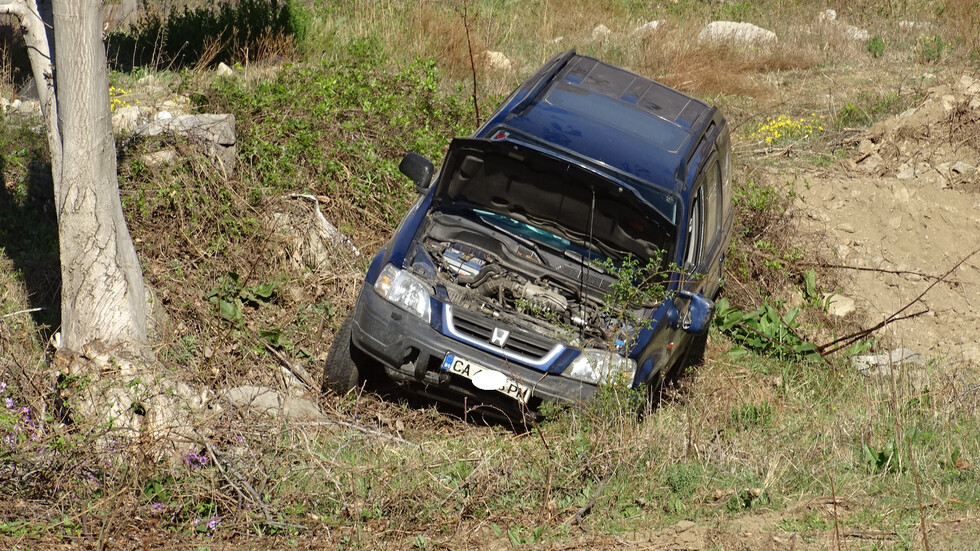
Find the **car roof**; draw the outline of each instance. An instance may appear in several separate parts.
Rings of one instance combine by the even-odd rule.
[[[478,137],[507,139],[513,131],[517,140],[528,140],[552,147],[644,183],[674,193],[681,191],[687,160],[698,142],[691,137],[700,135],[711,118],[712,108],[697,100],[656,82],[589,57],[578,55],[572,50],[553,58],[533,76],[522,84],[477,133]]]

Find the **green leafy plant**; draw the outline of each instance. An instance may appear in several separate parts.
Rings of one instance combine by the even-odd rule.
[[[262,304],[271,302],[275,295],[276,283],[267,283],[249,286],[244,286],[240,275],[234,272],[218,277],[218,285],[210,290],[205,298],[214,306],[218,314],[228,322],[237,323],[242,321],[244,306],[256,307]]]
[[[883,39],[879,37],[875,36],[869,39],[866,44],[866,48],[873,58],[877,59],[883,55],[885,48],[885,43]]]
[[[760,309],[750,312],[745,312],[730,305],[726,297],[716,302],[716,315],[714,322],[717,329],[728,336],[738,345],[753,351],[786,359],[820,359],[816,345],[801,338],[796,331],[800,324],[796,319],[800,312],[798,306],[781,315],[776,306],[765,302]]]
[[[874,473],[883,473],[892,472],[898,470],[898,446],[893,438],[880,450],[873,448],[869,443],[865,442],[862,445],[862,457],[868,469]]]
[[[917,38],[915,48],[915,56],[918,61],[924,63],[937,63],[952,51],[952,44],[948,42],[941,36],[937,34],[935,35],[922,35]]]

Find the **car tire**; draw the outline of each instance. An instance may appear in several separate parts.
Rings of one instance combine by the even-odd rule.
[[[363,355],[351,342],[352,338],[353,313],[344,320],[335,336],[324,364],[321,391],[325,393],[331,391],[342,395],[358,387],[365,363]]]

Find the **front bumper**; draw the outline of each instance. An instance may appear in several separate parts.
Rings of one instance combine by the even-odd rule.
[[[376,293],[371,285],[364,283],[353,313],[352,343],[383,366],[388,376],[397,381],[413,384],[423,395],[464,407],[483,404],[511,411],[525,411],[545,401],[576,403],[591,400],[597,386],[538,370],[490,353],[444,335],[421,319],[389,302]],[[444,359],[449,352],[481,365],[501,372],[531,388],[532,398],[524,405],[498,392],[477,389],[469,379],[443,371],[441,367]]]

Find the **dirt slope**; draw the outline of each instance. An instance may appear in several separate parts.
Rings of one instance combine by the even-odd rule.
[[[980,81],[965,76],[952,83],[932,86],[921,105],[874,125],[869,132],[852,140],[858,143],[856,154],[826,170],[806,169],[795,176],[798,215],[811,228],[827,232],[840,263],[854,268],[842,270],[840,293],[855,300],[857,316],[862,316],[864,327],[885,319],[911,304],[902,314],[923,314],[890,324],[878,334],[885,347],[903,346],[935,358],[944,358],[956,364],[980,364],[980,252],[980,173]]]

